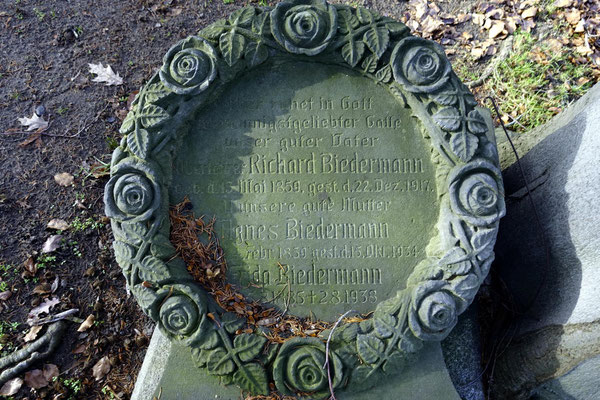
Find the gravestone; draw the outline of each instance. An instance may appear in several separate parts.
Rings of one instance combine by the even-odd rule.
[[[161,69],[140,91],[122,127],[123,140],[112,156],[111,177],[105,192],[106,213],[112,220],[115,253],[130,289],[144,311],[157,322],[164,340],[155,346],[173,346],[166,369],[153,379],[169,387],[168,398],[194,398],[220,392],[226,399],[239,397],[239,389],[219,389],[214,383],[235,384],[247,393],[267,395],[272,389],[286,395],[323,400],[334,390],[341,399],[360,399],[375,395],[385,398],[393,393],[414,393],[419,399],[441,394],[456,398],[443,365],[438,342],[446,337],[488,273],[499,221],[504,213],[503,191],[491,121],[453,72],[439,44],[411,36],[405,25],[362,8],[356,9],[315,0],[282,2],[272,9],[245,7],[178,43],[166,53]],[[186,266],[169,240],[169,207],[188,197],[196,214],[214,218],[215,239],[227,262],[227,280],[241,296],[301,318],[328,321],[328,330],[299,335],[289,332],[284,341],[273,340],[268,327],[257,323],[253,317],[226,310],[187,271],[195,268],[208,275],[211,266]]]

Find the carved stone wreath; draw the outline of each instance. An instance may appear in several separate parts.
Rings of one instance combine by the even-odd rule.
[[[105,191],[106,214],[111,218],[116,258],[138,303],[170,339],[189,347],[195,364],[220,378],[224,384],[234,383],[254,394],[268,394],[271,381],[281,393],[291,395],[299,393],[314,399],[326,399],[330,389],[324,365],[326,346],[320,338],[293,338],[280,345],[269,343],[259,332],[235,334],[247,322],[220,308],[190,276],[169,240],[168,195],[174,155],[187,130],[186,124],[196,111],[217,98],[226,83],[274,58],[307,60],[354,69],[386,88],[416,117],[424,137],[433,144],[432,160],[436,168],[436,184],[440,205],[437,233],[426,248],[426,255],[409,277],[406,288],[378,305],[371,318],[360,323],[345,323],[335,330],[330,343],[329,370],[333,389],[366,390],[384,377],[401,372],[426,341],[439,341],[447,337],[460,315],[472,301],[494,258],[493,248],[500,219],[505,213],[503,189],[495,145],[486,135],[492,128],[476,108],[475,99],[454,73],[440,45],[410,35],[407,26],[363,8],[329,4],[323,0],[302,0],[279,3],[275,8],[244,7],[177,44],[166,53],[161,69],[139,92],[120,130],[125,135],[112,157],[111,176]]]

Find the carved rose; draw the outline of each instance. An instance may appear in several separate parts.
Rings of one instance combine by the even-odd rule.
[[[298,54],[315,55],[323,51],[335,35],[337,28],[337,14],[336,9],[324,0],[300,0],[292,2],[280,2],[271,13],[272,29],[273,35],[278,42],[290,52]]]
[[[466,221],[476,226],[483,226],[492,224],[504,216],[506,211],[501,176],[499,170],[490,163],[484,160],[475,160],[464,166],[455,168],[449,176],[449,188],[452,211]]]
[[[390,61],[392,68],[395,80],[411,92],[431,93],[441,88],[448,81],[450,74],[451,66],[445,55],[443,48],[435,42],[415,37],[408,37],[400,41],[396,46],[392,53]]]
[[[299,392],[310,393],[312,398],[318,399],[326,398],[329,393],[329,388],[327,372],[323,367],[325,360],[325,344],[317,338],[309,338],[294,338],[285,342],[280,349],[274,363],[273,372],[274,380],[278,390],[287,395],[293,395]],[[330,351],[329,362],[333,386],[335,388],[341,383],[343,375],[343,367],[341,361],[337,355]]]
[[[160,320],[163,328],[173,335],[180,336],[185,336],[190,334],[198,324],[199,314],[196,306],[189,297],[181,295],[170,297],[165,301],[160,310]]]
[[[130,158],[126,158],[120,162],[112,172],[112,176],[106,186],[104,194],[105,210],[106,215],[116,220],[123,222],[136,222],[148,220],[152,215],[160,206],[160,190],[154,168],[149,163]]]
[[[409,326],[414,335],[421,340],[433,341],[434,340],[438,341],[444,339],[450,332],[457,322],[457,317],[456,302],[452,294],[443,288],[448,284],[444,281],[426,281],[416,287],[413,293],[411,301],[411,306],[408,317]]]
[[[192,95],[197,94],[205,90],[214,79],[216,75],[216,52],[212,46],[205,40],[198,37],[192,36],[180,42],[171,48],[164,57],[162,66],[159,72],[160,79],[166,87],[178,94],[187,94]]]
[[[183,284],[177,284],[166,288],[162,291],[161,295],[168,296],[160,307],[159,316],[160,327],[165,334],[170,337],[182,340],[189,343],[196,341],[201,341],[202,337],[206,335],[210,324],[206,324],[209,319],[206,315],[206,299],[204,293],[197,288]]]

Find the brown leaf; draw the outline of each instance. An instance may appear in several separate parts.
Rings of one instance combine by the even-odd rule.
[[[31,327],[29,331],[24,338],[25,343],[26,342],[29,342],[34,341],[37,337],[42,328],[41,324],[40,326],[35,326]]]
[[[73,175],[70,174],[66,172],[62,172],[64,173],[59,173],[55,175],[54,176],[55,181],[60,185],[65,187],[69,186],[73,184],[74,179]]]
[[[557,8],[565,8],[571,6],[572,2],[572,0],[556,0],[553,5]]]
[[[37,369],[26,372],[25,375],[24,381],[30,388],[37,389],[42,388],[48,386],[49,382],[44,376],[42,370]]]
[[[47,224],[47,228],[50,229],[62,230],[63,231],[68,230],[70,226],[69,225],[65,220],[59,219],[53,219]]]
[[[104,356],[94,365],[92,370],[93,374],[93,375],[97,381],[101,379],[110,371],[111,367],[109,359],[107,356]]]
[[[0,292],[0,301],[5,301],[9,299],[12,295],[12,292],[10,290],[6,290],[8,291]]]
[[[46,283],[42,283],[44,284],[37,285],[33,290],[33,294],[39,294],[41,295],[50,293],[51,291],[50,285]]]
[[[79,332],[83,332],[89,329],[93,324],[95,320],[95,316],[92,314],[90,314],[86,319],[79,327],[77,331]]]
[[[501,35],[505,29],[505,25],[503,21],[495,21],[490,29],[489,34],[489,38],[493,39]]]
[[[41,252],[44,253],[49,253],[53,252],[59,248],[61,244],[61,240],[63,239],[63,235],[53,235],[48,238],[44,244]]]
[[[50,382],[59,375],[59,369],[56,365],[52,364],[45,364],[43,367],[43,374],[46,379]]]
[[[581,19],[577,24],[574,30],[574,32],[578,33],[582,33],[585,32],[585,23],[584,19]]]
[[[45,299],[44,302],[30,311],[28,317],[29,319],[33,319],[39,316],[40,314],[45,313],[49,313],[52,308],[53,307],[59,303],[60,301],[57,297],[53,297],[50,299]]]
[[[80,343],[73,351],[72,349],[72,354],[80,354],[84,353],[85,349],[86,349],[86,345],[84,343]]]
[[[25,270],[31,274],[32,276],[36,274],[37,272],[37,267],[34,260],[33,256],[30,256],[26,261],[24,264]]]
[[[532,18],[536,15],[538,10],[537,7],[530,7],[526,9],[521,13],[522,18]]]
[[[578,24],[581,18],[581,14],[579,10],[577,9],[572,9],[564,13],[566,20],[569,24],[574,25]]]
[[[0,389],[0,396],[11,396],[17,393],[21,387],[23,383],[22,379],[17,377],[13,379],[6,382]]]

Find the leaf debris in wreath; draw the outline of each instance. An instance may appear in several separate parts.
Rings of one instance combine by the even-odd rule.
[[[184,261],[189,272],[198,283],[203,286],[221,307],[246,319],[248,328],[237,330],[236,334],[251,333],[257,328],[261,328],[266,338],[273,343],[281,343],[293,337],[317,337],[323,331],[331,328],[332,323],[312,318],[300,318],[286,313],[274,307],[268,307],[260,302],[248,299],[226,280],[227,264],[223,250],[214,231],[215,218],[208,220],[204,215],[197,218],[190,211],[192,203],[186,198],[183,202],[171,207],[170,212],[171,231],[170,240],[179,255]],[[286,296],[286,286],[281,291],[277,296]],[[344,319],[347,322],[355,322],[357,317]]]

